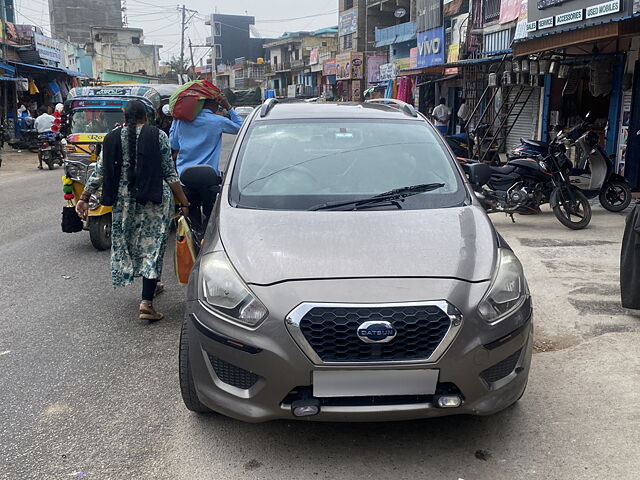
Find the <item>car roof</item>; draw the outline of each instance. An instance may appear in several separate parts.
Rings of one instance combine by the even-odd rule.
[[[259,115],[254,116],[254,121],[266,121],[309,118],[318,119],[377,119],[425,121],[421,116],[414,117],[404,112],[399,108],[392,104],[387,105],[381,104],[346,102],[333,103],[327,102],[300,102],[275,103],[264,118]]]

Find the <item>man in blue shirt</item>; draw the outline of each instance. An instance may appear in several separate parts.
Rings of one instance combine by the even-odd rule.
[[[220,174],[219,164],[223,133],[237,134],[242,125],[243,121],[225,97],[218,100],[208,99],[199,115],[191,122],[179,120],[173,120],[170,131],[170,142],[172,150],[177,151],[176,166],[179,175],[187,167],[197,165],[210,165]],[[206,193],[183,187],[190,202],[190,218],[194,227],[201,232],[205,229],[212,211],[215,198]],[[219,107],[226,109],[229,113],[230,118],[217,114]]]

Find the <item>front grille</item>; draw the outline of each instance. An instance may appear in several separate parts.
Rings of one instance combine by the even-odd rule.
[[[245,390],[251,388],[258,380],[260,376],[229,363],[210,354],[207,355],[216,374],[221,381],[229,385]]]
[[[306,313],[300,322],[300,330],[309,344],[323,362],[355,362],[388,361],[423,360],[429,358],[444,338],[451,325],[451,318],[436,305],[419,306],[367,307],[316,307]],[[391,342],[382,344],[367,344],[358,338],[357,329],[364,321],[384,321],[390,322],[397,331],[397,335]]]
[[[495,382],[509,375],[514,369],[520,356],[521,350],[519,350],[491,367],[481,372],[481,376],[486,382],[490,383]]]

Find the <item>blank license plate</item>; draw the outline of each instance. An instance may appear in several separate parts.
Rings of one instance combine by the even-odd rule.
[[[370,396],[413,395],[430,395],[435,393],[439,374],[439,370],[369,370],[319,371],[313,371],[313,393],[315,397],[347,397]]]

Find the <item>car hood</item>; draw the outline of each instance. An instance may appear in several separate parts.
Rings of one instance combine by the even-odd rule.
[[[222,209],[218,218],[219,235],[228,257],[246,283],[266,285],[289,280],[306,279],[378,277],[438,277],[455,278],[468,281],[485,281],[491,278],[497,252],[497,236],[489,219],[481,209],[475,206],[426,210],[386,211],[270,211],[243,209],[228,207]]]

